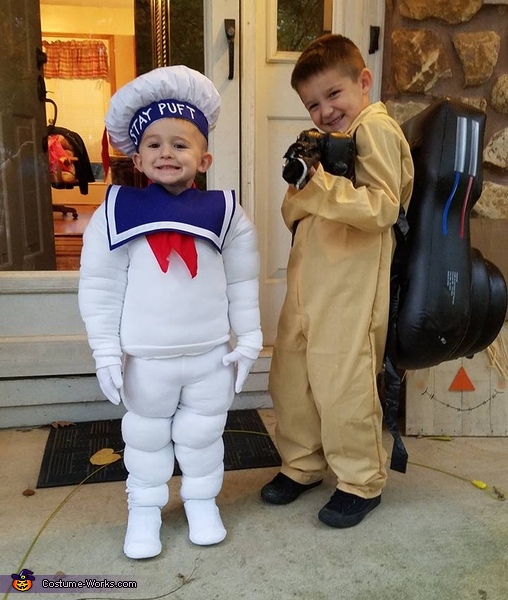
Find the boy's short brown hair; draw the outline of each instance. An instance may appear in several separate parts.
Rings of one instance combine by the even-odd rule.
[[[358,47],[347,37],[337,34],[326,34],[316,39],[305,48],[298,59],[291,76],[291,85],[296,91],[300,84],[315,75],[331,68],[337,68],[343,76],[347,76],[356,81],[366,66],[362,55]]]

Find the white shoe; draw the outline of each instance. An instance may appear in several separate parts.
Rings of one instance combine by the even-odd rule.
[[[192,499],[184,502],[184,507],[189,527],[189,538],[191,542],[197,545],[211,545],[219,543],[224,540],[227,534],[222,522],[219,511],[214,498],[209,499]]]
[[[129,509],[127,530],[123,549],[126,556],[133,559],[141,559],[154,557],[161,553],[162,547],[160,539],[161,517],[161,509],[157,507],[133,507]]]

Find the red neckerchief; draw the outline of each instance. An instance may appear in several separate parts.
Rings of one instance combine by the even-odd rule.
[[[155,256],[162,271],[166,273],[169,267],[169,262],[171,251],[177,252],[184,261],[193,279],[197,273],[197,253],[193,237],[187,234],[183,234],[178,232],[161,231],[152,233],[146,235],[146,238]]]
[[[197,253],[194,239],[191,235],[168,231],[153,232],[145,236],[154,254],[161,269],[165,273],[168,271],[171,251],[178,253],[185,263],[193,279],[196,275],[198,266],[197,261]],[[196,187],[195,182],[192,187]]]

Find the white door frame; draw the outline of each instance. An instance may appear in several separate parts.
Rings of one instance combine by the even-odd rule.
[[[256,34],[255,30],[256,24],[256,14],[255,3],[251,0],[240,0],[241,26],[241,67],[242,79],[240,89],[241,97],[240,104],[241,108],[240,113],[241,128],[240,139],[241,191],[242,205],[251,219],[255,221],[255,109],[256,61],[257,53]]]

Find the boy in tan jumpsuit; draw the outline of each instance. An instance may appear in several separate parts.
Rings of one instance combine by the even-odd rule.
[[[385,467],[386,453],[382,446],[382,411],[377,391],[376,378],[382,367],[388,324],[390,268],[394,245],[392,227],[397,220],[400,205],[407,207],[412,192],[413,166],[409,147],[401,130],[380,101],[370,105],[369,94],[373,79],[358,49],[347,37],[330,34],[317,39],[303,51],[293,71],[291,85],[298,93],[314,124],[323,132],[343,132],[356,136],[355,182],[327,173],[319,163],[311,169],[306,184],[298,189],[290,185],[283,202],[282,213],[286,225],[291,231],[297,225],[287,271],[287,295],[281,312],[273,355],[269,384],[277,418],[276,441],[282,460],[281,472],[261,489],[263,501],[272,504],[287,504],[297,499],[300,494],[320,484],[329,466],[337,478],[336,489],[330,500],[318,513],[319,520],[330,526],[342,528],[356,525],[379,504],[387,476]]]

